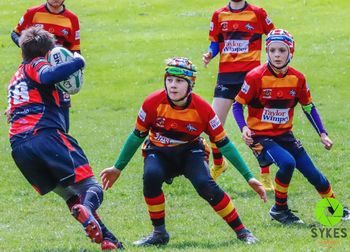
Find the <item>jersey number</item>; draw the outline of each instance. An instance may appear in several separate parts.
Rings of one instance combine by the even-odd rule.
[[[10,93],[10,98],[13,98],[13,104],[15,105],[30,101],[29,100],[29,97],[28,88],[27,84],[25,82],[21,82],[14,86],[14,90],[11,90]]]

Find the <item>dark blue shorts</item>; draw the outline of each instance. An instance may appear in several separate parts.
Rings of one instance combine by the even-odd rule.
[[[55,129],[46,129],[39,132],[24,142],[13,145],[12,156],[16,164],[29,183],[42,195],[46,194],[52,190],[58,185],[65,187],[81,181],[94,175],[88,161],[83,151],[76,140],[72,137]]]
[[[239,92],[241,88],[245,78],[247,72],[230,72],[226,73],[219,73],[217,79],[217,84],[214,91],[214,97],[234,100],[236,96]]]
[[[266,151],[267,151],[275,145],[279,145],[280,146],[294,156],[295,153],[305,152],[301,142],[297,139],[294,136],[292,132],[288,132],[281,135],[276,136],[272,137],[268,136],[258,136],[253,138],[254,142],[250,147],[252,150],[258,161],[260,166],[265,166],[270,165],[273,163],[270,159],[266,159],[265,157]]]

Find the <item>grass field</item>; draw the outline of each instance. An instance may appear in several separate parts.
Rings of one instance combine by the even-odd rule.
[[[195,91],[211,102],[217,71],[217,58],[205,69],[201,64],[201,57],[209,43],[207,39],[210,19],[213,11],[224,5],[227,1],[203,1],[195,0],[171,1],[151,0],[147,1],[111,0],[98,1],[83,0],[79,1],[67,1],[67,6],[79,16],[81,21],[82,52],[87,61],[84,89],[74,97],[71,112],[71,133],[79,142],[87,155],[97,175],[104,167],[111,166],[126,137],[133,128],[136,116],[143,99],[152,91],[162,87],[164,59],[173,56],[188,56],[199,66],[199,75]],[[350,152],[347,145],[350,132],[349,120],[350,102],[349,68],[350,62],[350,3],[346,0],[333,1],[327,0],[279,1],[249,1],[264,7],[277,27],[285,28],[295,36],[296,50],[292,65],[306,74],[313,97],[330,135],[335,144],[330,153],[324,150],[316,133],[298,107],[294,123],[296,136],[300,138],[315,162],[331,182],[338,197],[344,205],[350,206]],[[282,227],[268,218],[268,211],[274,201],[273,194],[269,194],[269,202],[263,205],[235,169],[231,167],[219,180],[219,185],[232,196],[243,221],[260,239],[260,243],[252,246],[246,246],[239,242],[229,228],[195,192],[188,181],[181,177],[175,179],[173,186],[164,185],[166,199],[167,227],[172,237],[168,246],[158,249],[166,251],[323,251],[350,251],[350,222],[341,222],[336,227],[346,228],[348,237],[329,239],[313,238],[310,227]],[[85,239],[82,229],[69,214],[63,201],[53,194],[40,198],[22,176],[12,160],[7,135],[8,126],[4,117],[0,117],[0,251],[98,251],[99,247]],[[133,241],[150,232],[151,228],[142,194],[142,160],[138,151],[113,189],[105,193],[105,201],[100,211],[105,222],[118,236],[129,251],[152,251],[156,248],[137,248],[131,245]],[[42,2],[32,0],[1,0],[0,5],[0,110],[6,109],[6,90],[8,82],[20,62],[20,51],[10,40],[10,32],[28,7]],[[315,190],[297,171],[291,182],[289,204],[307,224],[316,224],[319,228],[313,213],[319,198]],[[230,115],[225,129],[258,178],[259,174],[256,160],[240,138],[240,134]]]

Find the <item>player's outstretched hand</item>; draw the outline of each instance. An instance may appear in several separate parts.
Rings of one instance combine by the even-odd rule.
[[[256,192],[258,193],[261,199],[265,202],[267,202],[267,197],[266,192],[263,186],[257,179],[253,178],[251,178],[248,182],[249,186]]]
[[[333,144],[332,140],[330,139],[326,133],[322,133],[321,136],[321,141],[325,148],[325,149],[330,150],[332,148]]]
[[[212,58],[212,53],[210,52],[206,52],[208,53],[203,54],[202,60],[205,68],[206,66],[207,68],[207,66],[211,60]]]
[[[105,168],[100,174],[100,176],[102,180],[102,186],[104,190],[107,190],[112,187],[115,182],[119,177],[121,173],[121,171],[112,166],[113,167]]]
[[[76,58],[80,58],[84,63],[84,65],[83,70],[85,68],[86,64],[85,58],[80,54],[78,52],[74,52],[73,57]]]
[[[244,126],[242,130],[242,138],[246,144],[246,145],[250,146],[249,145],[253,144],[254,140],[253,142],[252,134],[251,130],[246,126]]]

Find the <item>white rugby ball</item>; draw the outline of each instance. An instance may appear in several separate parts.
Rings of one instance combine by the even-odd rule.
[[[70,77],[66,80],[56,83],[56,87],[64,92],[65,92],[72,95],[78,93],[82,87],[83,83],[83,77],[82,72],[83,71],[79,70],[78,71],[69,76]],[[48,56],[48,60],[50,64],[54,66],[62,63],[71,61],[74,58],[72,52],[71,53],[68,49],[61,47],[54,47],[50,52]]]

